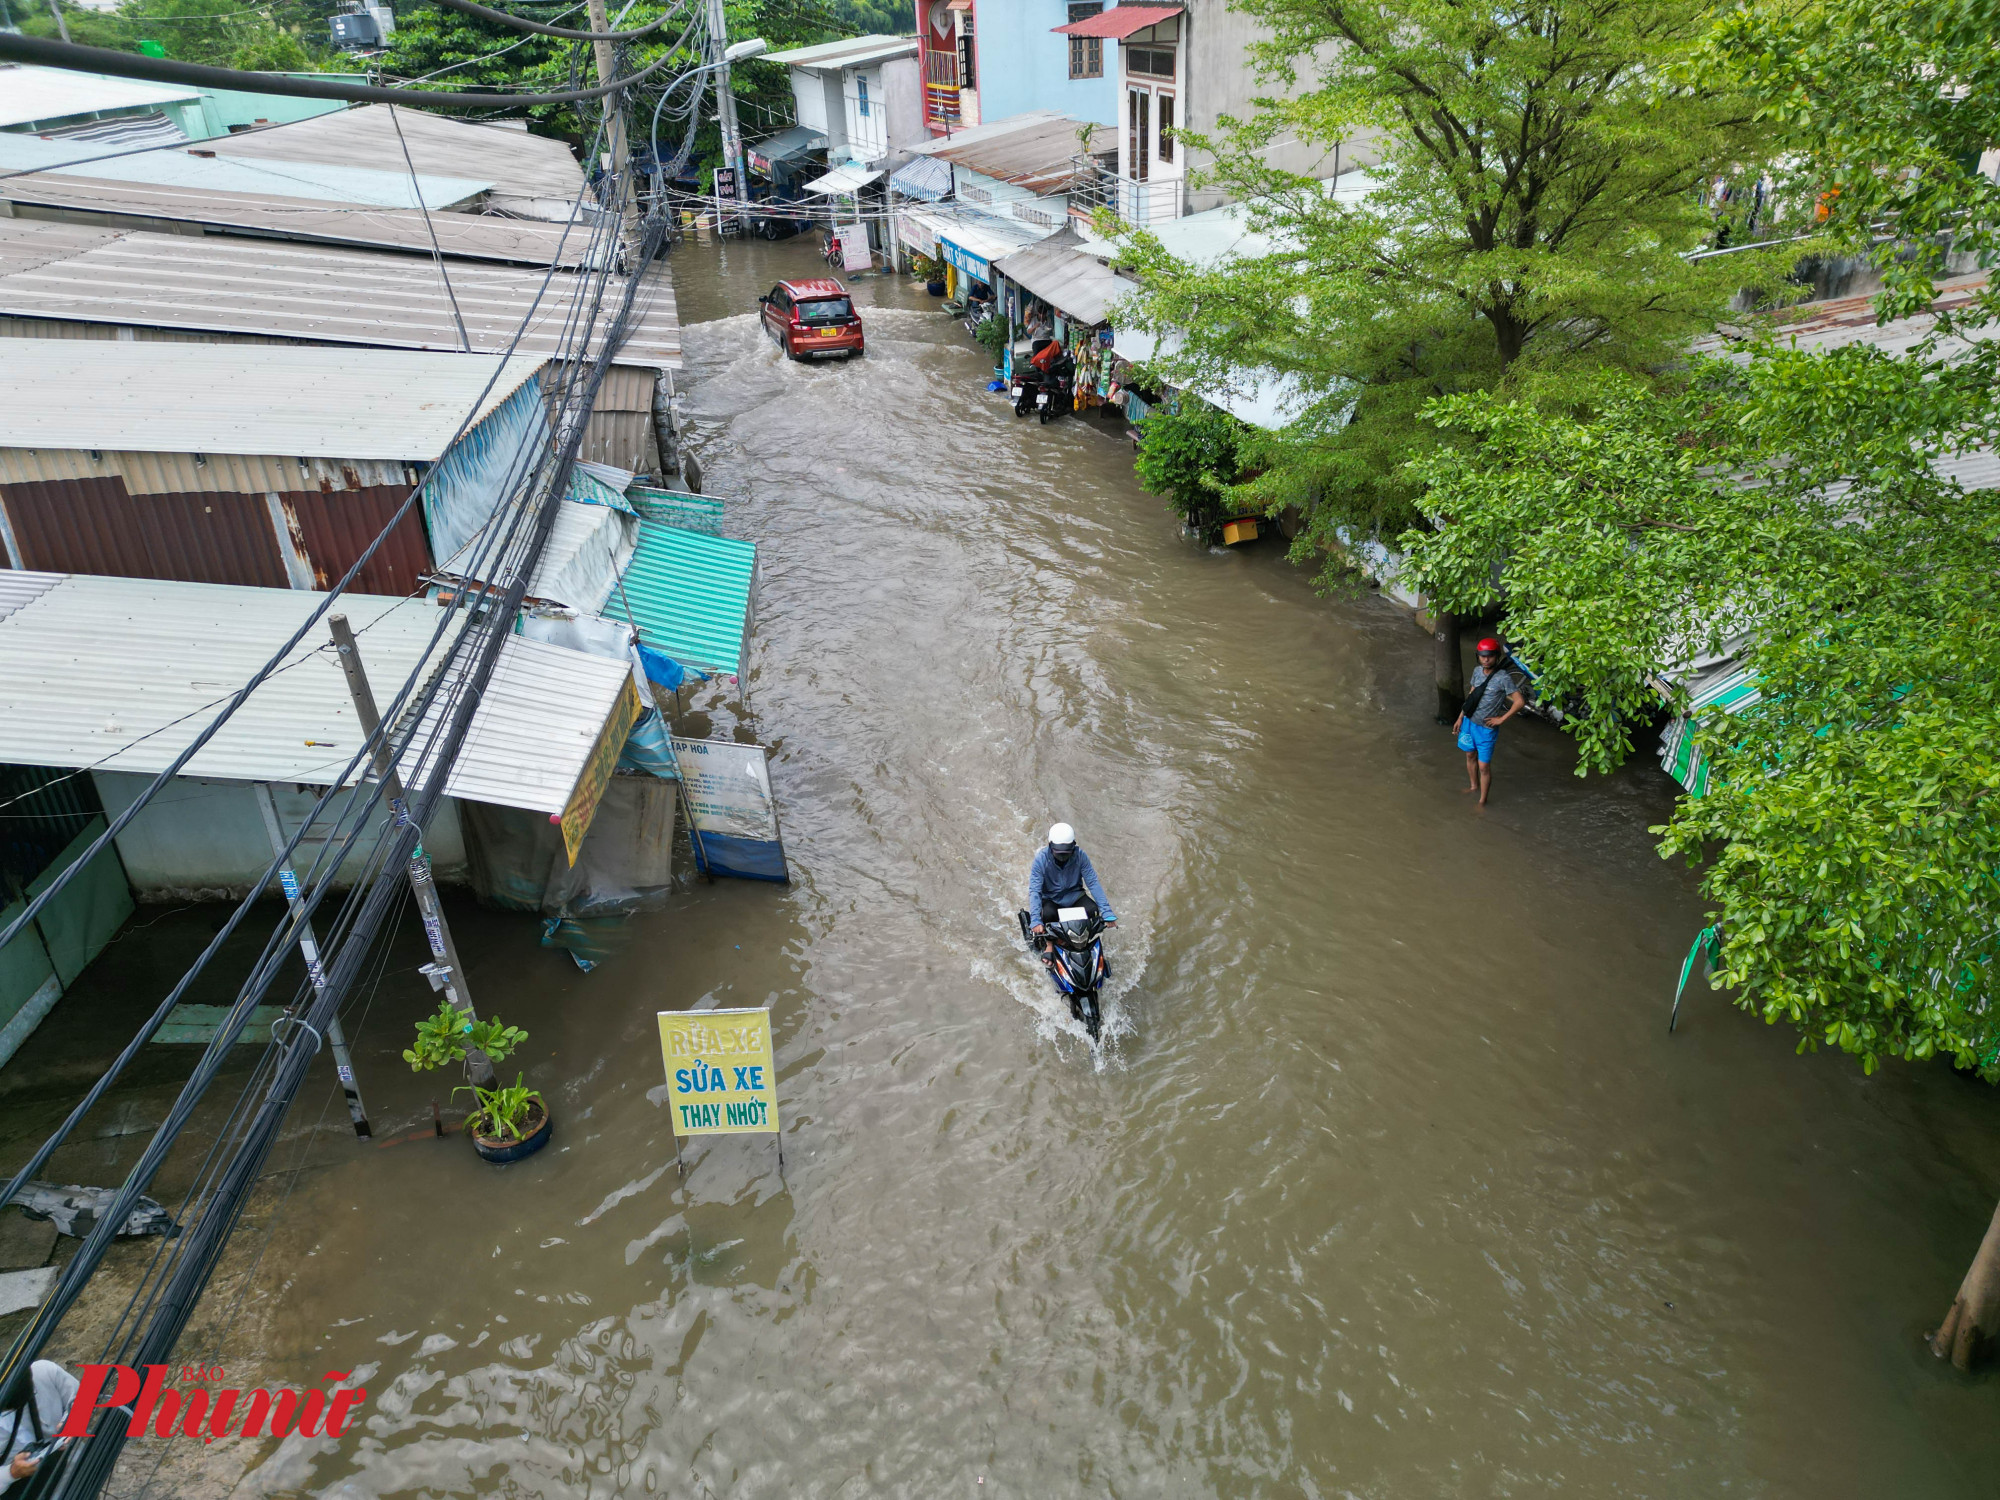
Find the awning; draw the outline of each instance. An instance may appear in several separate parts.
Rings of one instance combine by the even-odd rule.
[[[880,169],[870,169],[852,164],[834,168],[823,175],[803,184],[802,191],[823,194],[852,194],[884,175]]]
[[[941,201],[954,191],[954,175],[950,163],[927,156],[918,156],[894,172],[889,181],[890,188],[903,196],[930,202]]]
[[[643,519],[718,536],[722,534],[724,503],[720,497],[634,485],[627,492],[627,498]]]
[[[1094,256],[1069,244],[1044,241],[992,261],[993,268],[1016,282],[1072,320],[1087,326],[1107,322],[1111,306],[1120,298],[1136,289],[1136,284],[1119,277]]]
[[[750,168],[768,177],[772,175],[775,168],[826,146],[827,139],[823,132],[802,125],[747,146],[746,155]]]
[[[705,672],[735,674],[741,672],[756,563],[756,549],[753,543],[641,520],[638,546],[618,588],[613,590],[603,609],[605,617],[634,623],[643,644],[683,664]]]
[[[1195,394],[1251,425],[1274,432],[1288,425],[1311,403],[1294,374],[1261,368],[1236,369],[1228,390],[1200,389]],[[1115,333],[1114,352],[1120,357],[1134,363],[1143,363],[1163,351],[1170,354],[1181,348],[1181,336],[1171,333],[1164,341],[1134,329],[1120,328]]]
[[[1091,17],[1057,27],[1052,31],[1073,36],[1122,40],[1140,30],[1182,14],[1184,8],[1180,6],[1156,6],[1120,4]]]
[[[965,274],[979,281],[990,283],[992,274],[990,261],[1013,253],[1046,236],[1051,231],[1031,229],[1028,225],[967,214],[948,218],[938,215],[929,216],[936,229],[941,252],[946,260]]]

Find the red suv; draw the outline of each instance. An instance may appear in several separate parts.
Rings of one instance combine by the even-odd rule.
[[[791,359],[805,359],[824,354],[840,354],[847,359],[864,354],[863,326],[844,287],[832,278],[780,282],[760,300],[764,325]]]

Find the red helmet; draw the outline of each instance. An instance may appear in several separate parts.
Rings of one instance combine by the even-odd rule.
[[[1490,652],[1498,654],[1504,650],[1499,639],[1488,637],[1478,641],[1476,650],[1481,653]]]

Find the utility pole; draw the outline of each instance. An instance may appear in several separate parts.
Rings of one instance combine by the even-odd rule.
[[[733,89],[728,55],[727,24],[723,0],[706,0],[711,62],[717,72],[718,106],[724,161],[734,174],[736,198],[739,203],[747,198],[747,172]]]
[[[1457,718],[1466,691],[1460,649],[1460,623],[1458,617],[1433,605],[1433,656],[1438,708],[1437,713],[1438,722],[1449,725]]]
[[[59,0],[49,0],[49,5],[56,22],[61,40],[67,45],[71,40]]]
[[[628,274],[637,275],[642,268],[632,263],[640,242],[637,205],[630,174],[625,101],[622,93],[603,97],[603,106],[608,113],[606,136],[615,196],[614,207],[621,221],[621,238]],[[607,84],[617,77],[614,43],[601,39],[592,43],[598,85]],[[587,0],[587,11],[592,32],[605,33],[611,29],[605,0]]]
[[[407,862],[407,876],[422,919],[434,961],[421,969],[434,990],[441,990],[469,1023],[478,1020],[460,959],[437,894],[428,855],[423,849],[420,837]],[[381,720],[355,638],[345,614],[332,614],[328,621],[364,737],[374,737]],[[376,776],[385,788],[385,799],[396,822],[409,823],[410,816],[392,748],[384,735],[374,749]],[[468,1078],[478,1087],[491,1088],[498,1084],[491,1061],[484,1052],[468,1047],[465,1058]]]
[[[281,857],[279,871],[280,883],[293,916],[299,923],[299,947],[315,992],[323,996],[327,987],[321,956],[309,918],[305,916],[299,881],[290,858],[286,854],[286,843],[269,784],[256,781],[252,786],[274,854]],[[336,1013],[329,1017],[326,1036],[356,1135],[364,1140],[372,1137],[372,1131],[358,1087],[348,1044]]]

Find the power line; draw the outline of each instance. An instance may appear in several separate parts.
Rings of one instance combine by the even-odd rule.
[[[559,104],[602,98],[644,80],[674,60],[670,52],[636,73],[591,87],[544,93],[486,94],[390,88],[194,64],[0,31],[0,59],[144,80],[308,98],[474,108]]]

